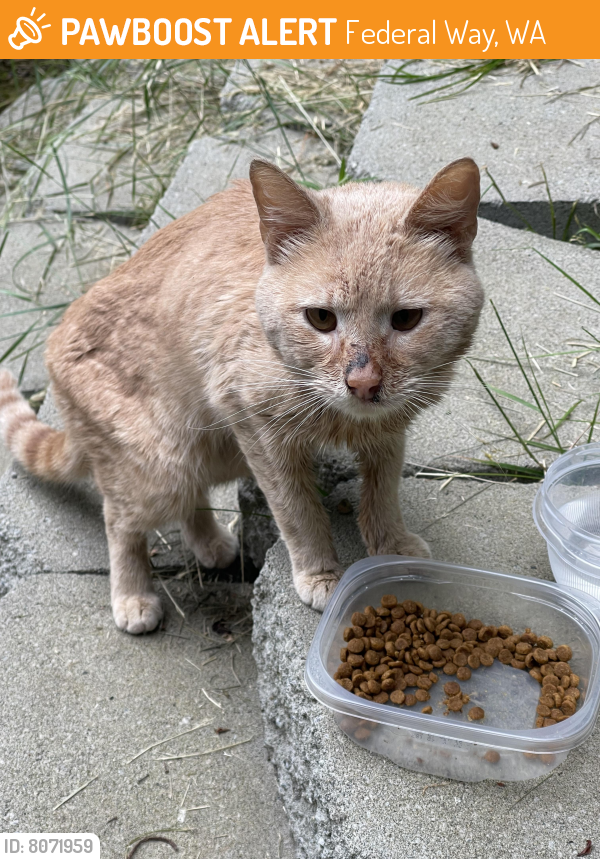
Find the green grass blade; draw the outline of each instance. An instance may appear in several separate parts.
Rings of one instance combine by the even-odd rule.
[[[519,397],[494,386],[488,383],[488,387],[492,390],[497,394],[505,398],[509,399],[522,405],[539,413],[541,413],[539,407]]]
[[[530,232],[536,232],[530,223],[513,204],[508,201],[487,168],[485,168],[486,174],[491,181],[492,185],[499,195],[504,205],[516,215]]]
[[[564,448],[553,445],[540,441],[529,440],[528,443],[531,447],[538,449],[550,451],[560,454],[564,453]]]
[[[525,353],[530,371],[534,380],[535,385],[542,401],[546,409],[544,416],[551,435],[555,438],[556,444],[563,453],[563,448],[557,433],[556,427],[554,423],[550,409],[538,380],[537,375],[531,361],[524,339],[522,338],[523,349]]]
[[[473,461],[487,465],[492,464],[508,476],[512,476],[518,479],[523,479],[537,481],[543,479],[544,471],[542,467],[536,467],[520,465],[493,460],[478,460]],[[481,472],[479,476],[489,475],[489,472]]]
[[[62,309],[69,306],[70,302],[59,303],[59,304],[43,306],[35,306],[35,307],[22,310],[7,312],[0,314],[0,318],[3,318],[35,312],[41,312],[49,310]]]
[[[0,358],[0,364],[4,362],[18,347],[26,338],[31,332],[37,323],[35,321],[28,329],[21,333],[3,354]]]
[[[600,305],[600,301],[588,290],[574,278],[566,272],[559,266],[546,256],[535,248],[530,249],[534,251],[547,262],[557,270],[566,278],[571,282],[595,303],[595,304]]]
[[[529,456],[539,465],[541,465],[535,455],[530,449],[528,445],[512,422],[509,417],[480,374],[470,361],[467,358],[467,362],[475,374],[478,380],[487,392],[513,433],[515,437]]]
[[[589,330],[582,326],[582,330],[583,330],[595,341],[600,344],[600,339],[593,334]]]
[[[498,311],[492,299],[489,300],[507,341],[524,379],[536,404],[550,431],[555,435],[555,433],[552,422],[551,415],[544,412],[535,390],[521,361]],[[557,436],[555,436],[556,443],[560,446],[560,442]],[[537,385],[537,378],[534,373],[534,377]],[[526,351],[528,362],[529,359]]]
[[[569,419],[571,415],[577,407],[579,405],[584,401],[580,399],[576,401],[573,405],[568,408],[560,418],[556,421],[555,426],[557,430]]]
[[[33,160],[24,153],[15,147],[10,144],[5,140],[1,140],[0,144],[6,147],[19,157],[27,162],[49,178],[54,181],[48,172],[39,164]]]
[[[587,442],[591,443],[593,439],[593,431],[594,431],[597,419],[599,407],[600,407],[600,396],[597,402],[593,417],[590,426]]]
[[[551,220],[552,234],[552,238],[556,240],[556,216],[555,209],[549,186],[545,170],[542,164],[541,166],[545,187],[549,202]]]
[[[569,241],[569,232],[570,226],[575,215],[576,210],[577,206],[577,200],[572,205],[570,212],[563,230],[562,237],[562,241]]]
[[[17,299],[31,303],[34,300],[30,297],[22,294],[12,292],[4,289],[0,289],[0,293]]]

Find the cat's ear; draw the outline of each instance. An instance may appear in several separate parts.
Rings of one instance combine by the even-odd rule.
[[[438,172],[422,192],[412,206],[406,218],[405,224],[408,229],[428,234],[441,234],[451,238],[460,256],[467,256],[472,243],[477,233],[477,212],[480,199],[480,172],[472,158],[463,158],[451,163]]]
[[[290,247],[310,237],[317,226],[321,218],[318,208],[308,192],[301,188],[285,173],[270,163],[260,160],[253,160],[250,166],[250,179],[260,219],[260,231],[266,250],[268,261],[273,264],[283,263]]]

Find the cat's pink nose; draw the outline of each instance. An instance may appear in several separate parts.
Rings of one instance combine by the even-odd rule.
[[[363,367],[357,367],[353,368],[347,377],[346,381],[351,393],[360,399],[366,401],[372,401],[380,391],[381,387],[381,375],[378,369],[370,362]]]

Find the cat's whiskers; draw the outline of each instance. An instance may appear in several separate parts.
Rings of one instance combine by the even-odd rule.
[[[272,397],[266,398],[250,404],[241,409],[206,426],[196,427],[189,425],[187,429],[193,429],[198,431],[213,430],[219,430],[228,428],[250,418],[255,415],[247,415],[239,420],[228,423],[224,423],[237,415],[256,407],[264,403],[268,404],[254,414],[260,414],[273,406],[278,401],[283,401],[289,399],[289,393],[287,392]]]
[[[265,425],[261,427],[253,434],[252,438],[258,435],[258,437],[250,449],[253,449],[258,443],[262,441],[269,432],[273,425],[291,413],[291,417],[283,425],[274,435],[270,436],[270,441],[274,440],[280,432],[290,422],[304,412],[308,408],[312,406],[322,398],[318,395],[315,395],[309,400],[299,404],[295,403],[283,413],[273,416]],[[301,406],[300,410],[297,406]]]
[[[256,366],[260,364],[279,367],[288,369],[294,372],[300,373],[311,377],[318,378],[318,375],[313,371],[291,365],[278,361],[271,360],[261,357],[259,357],[255,362]]]
[[[309,419],[314,418],[318,413],[320,419],[325,411],[330,407],[328,403],[324,402],[321,402],[314,408],[309,413],[293,431],[289,437],[284,442],[289,445],[300,433],[301,428]]]
[[[260,393],[261,391],[275,390],[304,390],[309,391],[314,389],[314,385],[308,383],[296,382],[285,382],[279,382],[267,383],[258,385],[253,383],[242,384],[234,387],[227,388],[227,394],[238,393],[243,395],[253,391]]]
[[[295,415],[288,419],[284,425],[271,437],[270,441],[274,440],[284,432],[286,427],[295,417],[298,418],[308,410],[308,414],[299,424],[294,427],[292,432],[288,437],[284,439],[284,444],[289,445],[294,438],[298,435],[303,424],[321,408],[326,405],[319,397],[311,402],[309,402]]]
[[[285,430],[289,423],[298,418],[308,409],[313,407],[323,401],[319,394],[314,394],[300,403],[296,402],[291,405],[285,412],[273,416],[267,424],[257,430],[257,434],[260,434],[257,441],[260,441],[269,435],[269,443]],[[288,418],[277,428],[275,433],[271,434],[274,428],[286,417]]]

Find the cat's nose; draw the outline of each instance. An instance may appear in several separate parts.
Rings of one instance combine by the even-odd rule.
[[[357,367],[353,368],[347,377],[346,382],[351,393],[362,400],[369,401],[373,400],[379,392],[381,388],[381,374],[371,361],[363,367]]]

